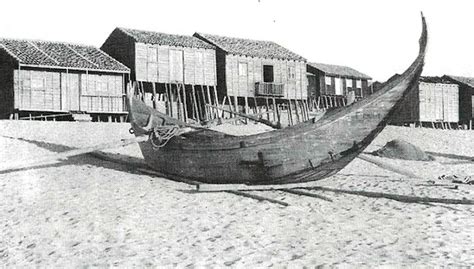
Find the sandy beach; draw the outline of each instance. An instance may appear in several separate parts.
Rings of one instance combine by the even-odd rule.
[[[276,191],[257,193],[290,203],[287,207],[267,202],[261,202],[229,193],[190,193],[191,186],[138,172],[131,167],[101,160],[89,155],[82,155],[56,164],[0,174],[0,265],[7,267],[143,267],[216,268],[229,266],[239,268],[287,267],[294,268],[308,267],[381,268],[416,267],[468,267],[474,265],[474,207],[465,205],[411,204],[389,200],[326,192],[314,192],[331,198],[333,202]],[[440,175],[474,176],[474,162],[463,162],[447,158],[438,157],[432,162],[392,160],[393,164],[402,166],[417,174],[422,175],[423,179],[411,179],[357,159],[335,176],[319,181],[318,185],[326,187],[456,199],[474,199],[474,185],[459,184],[458,189],[426,186],[428,180],[437,180]],[[27,160],[68,150],[131,137],[128,124],[24,121],[0,121],[0,159],[2,163]],[[394,138],[402,139],[427,151],[474,156],[474,135],[473,131],[424,129],[388,126],[365,151],[375,151]],[[143,162],[139,147],[135,145],[105,151],[132,162]]]

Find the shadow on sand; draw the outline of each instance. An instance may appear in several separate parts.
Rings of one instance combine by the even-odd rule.
[[[138,168],[145,168],[147,167],[143,159],[119,154],[113,154],[101,152],[94,152],[86,154],[70,157],[65,160],[57,160],[58,163],[38,165],[33,165],[29,167],[16,169],[11,169],[0,171],[0,174],[6,174],[18,171],[42,168],[55,167],[59,167],[65,165],[90,165],[130,173],[144,175],[135,169]],[[8,139],[12,139],[33,144],[39,147],[55,153],[59,153],[77,149],[77,148],[66,146],[64,145],[22,138],[6,136],[0,136]]]

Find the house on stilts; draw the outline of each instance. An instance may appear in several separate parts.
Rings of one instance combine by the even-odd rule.
[[[137,94],[141,95],[142,99],[151,106],[160,111],[184,121],[191,119],[198,121],[216,117],[218,113],[204,104],[217,104],[216,75],[216,52],[214,46],[192,36],[169,34],[123,28],[116,28],[102,45],[101,49],[131,69],[131,80]]]
[[[453,128],[459,128],[459,126],[472,129],[472,114],[473,116],[472,102],[474,91],[469,85],[469,79],[453,76],[433,77],[423,76],[410,92],[408,93],[400,107],[391,119],[392,123],[399,124],[411,124],[428,127],[448,129]]]
[[[371,94],[372,92],[369,83],[371,77],[350,67],[344,66],[309,62],[307,66],[308,90],[308,94],[312,102],[316,103],[317,106],[325,108],[332,107],[343,106],[353,102]]]
[[[57,42],[11,39],[2,38],[0,42],[0,118],[61,119],[69,119],[104,121],[124,121],[127,113],[124,100],[125,88],[125,83],[129,75],[129,69],[102,51],[94,47],[90,46]]]
[[[217,82],[218,96],[221,103],[228,104],[229,108],[247,113],[257,112],[257,107],[273,108],[273,118],[280,104],[298,114],[303,120],[306,109],[307,90],[306,67],[306,59],[299,55],[273,42],[221,36],[201,33],[195,33],[194,36],[216,47],[217,71]],[[267,112],[267,117],[271,116]]]

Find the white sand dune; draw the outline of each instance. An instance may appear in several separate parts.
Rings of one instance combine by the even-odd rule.
[[[258,192],[259,195],[280,199],[290,204],[287,208],[267,202],[261,202],[227,193],[187,193],[188,185],[138,173],[125,166],[106,162],[85,154],[60,163],[33,169],[0,174],[0,265],[7,267],[103,267],[107,266],[128,267],[134,266],[183,267],[249,267],[288,266],[294,268],[306,266],[393,267],[449,267],[472,266],[474,262],[474,207],[461,205],[413,204],[325,192],[317,192],[331,198],[332,202],[280,192]],[[127,124],[0,121],[0,161],[7,162],[42,156],[74,147],[83,147],[130,137]],[[357,159],[337,175],[319,182],[323,186],[338,188],[431,196],[437,197],[474,199],[474,186],[462,185],[456,190],[439,187],[418,186],[443,174],[474,174],[474,163],[451,163],[451,159],[437,158],[434,162],[392,161],[424,176],[423,180],[409,179]],[[474,156],[474,132],[462,131],[415,129],[388,126],[366,150],[376,150],[390,140],[397,138],[409,141],[424,150]],[[107,151],[136,159],[141,157],[138,146],[132,145],[124,148]]]

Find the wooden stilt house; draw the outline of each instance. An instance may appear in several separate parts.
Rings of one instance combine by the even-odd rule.
[[[216,60],[215,47],[194,37],[122,28],[116,28],[100,48],[131,69],[131,79],[135,84],[144,101],[167,114],[185,120],[191,118],[198,120],[207,119],[215,115],[205,104],[215,104],[217,99],[216,90]]]
[[[23,117],[36,118],[53,117],[59,115],[68,118],[72,116],[76,118],[88,119],[92,117],[97,120],[123,120],[127,112],[124,106],[125,81],[129,75],[129,69],[99,49],[89,46],[56,42],[9,39],[0,39],[0,114],[2,118],[10,117],[19,118]]]
[[[273,42],[220,36],[200,33],[195,33],[194,36],[216,47],[217,65],[217,85],[220,99],[228,100],[236,109],[244,108],[248,114],[249,108],[249,102],[255,107],[262,105],[268,108],[270,102],[274,108],[276,103],[290,102],[304,101],[307,97],[306,59],[287,49]]]
[[[328,107],[338,106],[353,102],[355,100],[360,99],[372,93],[369,84],[371,77],[352,68],[345,66],[316,63],[308,63],[307,67],[308,85],[308,91],[310,96],[317,99],[319,104],[323,104],[323,106]]]
[[[446,75],[442,77],[442,78],[458,85],[459,89],[459,106],[460,122],[463,124],[467,124],[471,129],[473,128],[474,114],[474,78],[468,77]]]
[[[464,116],[460,107],[460,93],[458,84],[441,77],[429,77],[425,76],[420,78],[418,83],[405,97],[401,106],[394,115],[391,121],[398,124],[411,124],[424,125],[443,128],[448,128],[453,124],[458,124]]]

